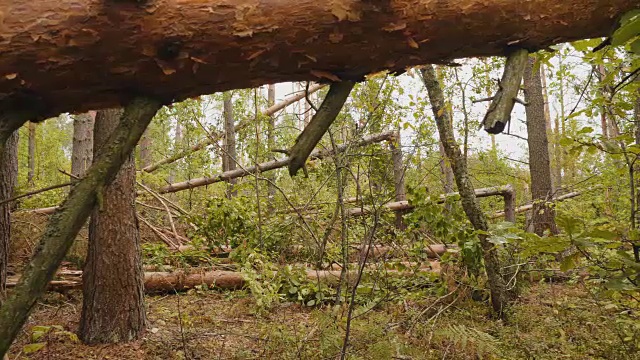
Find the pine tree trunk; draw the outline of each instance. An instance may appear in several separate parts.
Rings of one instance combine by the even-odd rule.
[[[275,117],[273,114],[269,116],[269,122],[267,132],[267,137],[268,151],[272,151],[275,146]],[[274,206],[275,197],[276,191],[276,187],[271,182],[275,182],[275,173],[270,173],[265,176],[271,181],[268,186],[268,209],[269,211],[273,210]],[[268,108],[272,107],[275,103],[276,93],[274,84],[269,84],[267,90],[267,104]]]
[[[0,159],[0,200],[7,199],[11,197],[17,181],[18,165],[17,153],[18,143],[18,131],[16,130],[7,140],[4,145],[4,150]],[[0,305],[5,295],[5,290],[10,240],[10,234],[11,226],[10,221],[11,203],[0,204]]]
[[[553,234],[558,233],[555,223],[555,212],[550,202],[552,195],[552,185],[546,122],[544,110],[544,101],[540,71],[539,67],[535,63],[535,59],[530,58],[526,66],[524,77],[525,99],[528,104],[526,110],[529,157],[529,164],[531,180],[531,190],[533,203],[532,218],[534,232],[541,236],[547,229]]]
[[[505,283],[502,275],[497,252],[495,247],[487,238],[488,225],[487,220],[478,203],[473,186],[469,178],[466,162],[455,139],[453,125],[452,127],[450,110],[446,107],[443,92],[432,65],[427,65],[422,70],[422,77],[429,97],[436,122],[440,139],[450,163],[460,195],[463,208],[467,217],[475,229],[484,232],[478,235],[483,252],[483,257],[489,285],[493,310],[500,317],[504,317],[509,303],[509,298]]]
[[[609,35],[621,14],[638,7],[638,0],[539,0],[519,1],[497,0],[460,0],[454,1],[412,0],[274,1],[239,0],[229,1],[160,1],[44,0],[27,2],[6,0],[0,3],[0,11],[3,15],[0,68],[7,71],[0,79],[0,103],[10,94],[23,93],[34,94],[46,103],[39,115],[44,118],[70,111],[78,112],[118,106],[136,93],[151,94],[166,101],[175,101],[199,95],[278,82],[316,80],[328,75],[351,81],[362,79],[365,75],[383,70],[404,71],[407,67],[465,57],[501,55],[514,43],[525,48],[542,49],[552,44]]]
[[[93,111],[73,116],[74,124],[74,128],[72,148],[71,169],[71,173],[75,176],[79,177],[83,176],[91,164],[93,157],[93,137],[95,117],[95,112]]]
[[[148,134],[148,129],[143,135],[141,139],[139,144],[140,160],[140,169],[148,166],[152,163],[151,154],[152,139]]]
[[[223,159],[224,171],[228,171],[235,170],[237,167],[236,160],[237,162],[236,145],[236,136],[233,113],[232,92],[226,92],[223,96],[223,111],[225,135],[224,150]],[[231,199],[233,197],[237,195],[237,191],[234,186],[237,182],[237,179],[229,179],[226,194],[227,198]]]
[[[32,122],[28,122],[28,167],[27,182],[29,187],[33,187],[35,178],[35,162],[36,140],[36,124]]]
[[[390,145],[392,153],[392,158],[394,179],[395,201],[406,201],[405,178],[405,170],[403,162],[403,156],[401,142],[400,131],[397,131],[395,141],[391,142]],[[403,212],[396,212],[395,227],[400,230],[404,230],[406,227],[403,220]]]
[[[79,333],[82,340],[87,344],[121,342],[137,339],[145,329],[146,319],[144,301],[143,276],[140,249],[140,239],[135,210],[135,185],[136,177],[134,157],[132,152],[121,167],[114,181],[103,189],[99,203],[93,211],[91,218],[89,232],[89,248],[83,275],[83,306]],[[118,124],[123,110],[117,109],[100,110],[96,116],[94,153],[99,154],[109,136]]]

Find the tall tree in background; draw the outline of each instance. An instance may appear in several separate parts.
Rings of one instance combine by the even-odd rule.
[[[140,162],[139,167],[142,168],[146,167],[150,165],[152,161],[151,154],[152,138],[148,135],[149,129],[143,134],[143,135],[140,141],[139,146]]]
[[[93,141],[94,125],[96,113],[93,111],[73,116],[73,137],[71,163],[71,172],[74,176],[81,177],[89,167],[91,165],[93,157]]]
[[[403,161],[403,155],[400,131],[398,129],[394,141],[390,142],[392,162],[393,164],[394,184],[395,194],[395,201],[406,201],[405,176],[405,169]],[[396,228],[402,230],[406,227],[403,220],[403,213],[399,211],[396,214],[395,224]]]
[[[90,344],[128,341],[138,338],[145,328],[146,320],[144,301],[143,276],[140,248],[140,238],[135,209],[135,186],[136,176],[134,158],[132,152],[120,169],[114,181],[103,189],[98,204],[92,213],[89,230],[89,247],[83,274],[83,305],[79,335],[84,342]],[[120,121],[122,110],[118,109],[99,110],[96,117],[94,135],[94,154],[98,156],[102,148]]]
[[[4,150],[0,155],[0,201],[10,198],[17,181],[18,165],[17,157],[18,139],[18,131],[16,130],[7,140],[4,146]],[[0,305],[4,296],[6,281],[8,259],[10,240],[10,227],[11,222],[10,220],[11,202],[0,204]]]
[[[501,273],[497,251],[493,244],[489,242],[487,234],[488,226],[486,217],[482,211],[475,195],[474,189],[469,177],[466,161],[455,139],[452,123],[452,116],[449,109],[446,105],[442,88],[432,65],[427,65],[422,70],[422,78],[428,93],[433,112],[436,122],[441,143],[450,162],[461,199],[462,206],[468,219],[476,230],[483,231],[479,235],[491,296],[493,310],[498,316],[503,317],[509,301],[506,285]]]
[[[524,81],[524,87],[525,99],[528,104],[526,110],[529,157],[529,163],[531,182],[531,189],[533,204],[532,217],[533,229],[536,234],[542,235],[546,229],[555,235],[558,231],[555,224],[555,212],[550,200],[553,194],[552,187],[550,163],[544,102],[540,69],[534,58],[530,58],[525,68]]]
[[[35,178],[35,161],[36,139],[36,124],[32,122],[28,122],[28,165],[27,182],[29,187],[33,187]]]
[[[232,92],[228,91],[223,94],[223,111],[225,135],[223,159],[223,171],[235,170],[237,166],[236,162],[237,158],[236,147],[236,134],[233,113]],[[237,182],[237,179],[228,179],[227,198],[232,198],[238,193],[234,186]]]
[[[275,115],[273,114],[269,116],[267,131],[267,143],[268,151],[272,151],[275,147]],[[268,185],[268,211],[273,209],[276,191],[276,189],[273,183],[275,180],[275,172],[271,172],[266,175],[267,179],[271,180]],[[275,90],[275,84],[270,84],[267,88],[267,107],[269,108],[275,104],[275,99],[276,95]]]

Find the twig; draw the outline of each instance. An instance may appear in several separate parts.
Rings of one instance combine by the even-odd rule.
[[[161,232],[155,227],[151,224],[143,217],[136,214],[137,219],[141,221],[146,225],[164,242],[172,248],[177,249],[180,247],[176,245]]]
[[[41,193],[52,190],[65,187],[70,186],[74,184],[74,182],[68,182],[66,183],[65,183],[54,185],[44,188],[37,190],[32,191],[21,195],[15,196],[11,198],[4,200],[0,201],[0,205],[17,200],[21,198],[28,197]]]
[[[136,182],[137,184],[154,197],[162,204],[165,209],[167,213],[169,222],[172,230],[174,234],[176,240],[179,241],[179,236],[175,226],[171,212],[169,208],[161,197],[153,191],[143,184],[139,182]]]

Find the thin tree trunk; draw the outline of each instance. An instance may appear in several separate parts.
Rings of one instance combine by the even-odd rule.
[[[13,191],[17,181],[18,165],[17,153],[18,143],[18,132],[16,129],[4,144],[4,150],[0,157],[0,201],[8,199],[13,195]],[[10,245],[11,225],[10,216],[12,202],[0,204],[0,305],[4,298],[7,272],[8,258]]]
[[[98,206],[93,210],[89,228],[89,244],[87,258],[83,272],[83,305],[79,333],[81,339],[87,344],[104,343],[113,343],[134,340],[144,331],[146,319],[144,303],[143,275],[140,248],[140,238],[135,209],[135,186],[136,178],[134,154],[130,153],[126,156],[125,160],[112,183],[103,188]],[[100,110],[96,117],[94,135],[95,133],[94,153],[99,156],[109,137],[118,125],[123,111],[119,109]]]
[[[395,201],[406,201],[405,176],[405,168],[403,162],[403,154],[402,152],[400,131],[396,131],[396,140],[390,143],[392,154],[392,158],[394,179]],[[403,212],[396,212],[395,227],[399,230],[404,230],[406,227],[403,220]]]
[[[35,169],[36,135],[36,124],[32,122],[28,122],[28,166],[27,183],[30,188],[34,186],[35,176]]]
[[[176,151],[181,148],[183,139],[183,128],[181,123],[179,119],[177,118],[176,118],[174,145],[173,147]],[[168,177],[167,180],[169,183],[173,183],[175,179],[176,175],[175,173],[176,171],[175,167],[171,169]],[[143,170],[144,172],[144,167]]]
[[[555,147],[557,145],[554,140],[554,134],[551,121],[547,82],[545,69],[544,64],[540,64],[541,79],[544,103],[545,126],[547,135],[548,143],[548,151],[551,162],[551,157],[555,152]],[[560,179],[557,178],[558,174],[554,171],[551,172],[552,184],[552,189],[553,193],[557,195],[559,190],[561,187],[560,183]],[[554,162],[552,161],[551,164],[551,168],[554,169]]]
[[[237,160],[236,147],[236,134],[234,124],[232,94],[231,92],[225,92],[223,96],[223,111],[225,135],[223,159],[223,171],[231,171],[237,169],[236,158]],[[237,178],[227,179],[228,184],[226,192],[226,196],[230,199],[238,194],[234,186],[237,182]]]
[[[72,175],[79,177],[83,176],[92,163],[93,157],[93,137],[95,117],[95,113],[94,111],[73,116],[74,124],[74,128],[72,148],[71,167],[71,171]]]
[[[72,189],[67,198],[51,217],[39,244],[31,260],[24,270],[20,281],[0,310],[0,356],[5,354],[33,308],[44,292],[78,233],[95,205],[100,201],[102,189],[114,179],[122,163],[127,160],[150,121],[161,106],[160,102],[152,99],[140,97],[136,98],[127,105],[125,112],[117,128],[109,138],[108,142],[85,175]],[[128,259],[116,259],[121,262]]]
[[[437,125],[440,139],[452,167],[457,185],[461,198],[462,206],[469,220],[475,229],[484,232],[479,235],[488,282],[491,294],[492,308],[499,317],[504,317],[509,301],[507,290],[501,271],[497,251],[493,244],[489,242],[486,233],[488,229],[487,220],[478,203],[468,174],[467,165],[457,144],[455,139],[453,127],[451,123],[451,115],[446,106],[441,86],[437,79],[432,65],[427,65],[422,70],[422,77],[429,96],[433,112]]]
[[[275,197],[277,189],[274,185],[275,179],[275,173],[270,173],[265,176],[270,180],[268,187],[268,211],[270,212],[273,210],[274,206]],[[267,139],[268,151],[272,151],[275,146],[275,117],[273,114],[269,116],[269,122],[267,132]],[[269,84],[267,90],[267,106],[270,108],[275,105],[275,96],[276,98],[275,85],[273,84]]]
[[[152,163],[151,153],[152,139],[146,130],[141,139],[139,144],[140,164],[140,168],[144,168],[148,166]]]
[[[552,187],[546,122],[540,68],[536,66],[534,58],[530,58],[525,68],[524,83],[525,100],[528,104],[526,108],[527,127],[532,199],[534,206],[532,217],[534,232],[540,236],[548,229],[553,235],[558,232],[555,223],[555,211],[550,202],[552,197]]]

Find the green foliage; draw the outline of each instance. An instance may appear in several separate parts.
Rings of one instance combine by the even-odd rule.
[[[235,248],[243,244],[251,243],[253,246],[256,235],[256,215],[252,199],[244,196],[238,196],[231,199],[221,198],[217,198],[209,199],[206,209],[202,216],[193,216],[188,220],[196,226],[196,230],[194,230],[189,234],[191,239],[201,242],[211,249],[225,245],[229,245]]]
[[[493,336],[483,331],[461,324],[456,325],[449,325],[434,332],[434,340],[451,343],[456,347],[457,351],[464,353],[472,353],[479,359],[487,359],[499,357],[500,352],[500,342]]]

